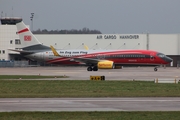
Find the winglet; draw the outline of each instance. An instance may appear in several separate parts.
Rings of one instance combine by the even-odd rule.
[[[88,46],[84,45],[84,47],[87,51],[89,49]]]
[[[60,56],[53,46],[50,46],[51,49],[55,57],[56,56]]]

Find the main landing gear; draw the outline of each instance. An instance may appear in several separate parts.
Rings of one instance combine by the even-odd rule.
[[[89,66],[87,69],[87,71],[98,71],[98,67],[96,66]]]

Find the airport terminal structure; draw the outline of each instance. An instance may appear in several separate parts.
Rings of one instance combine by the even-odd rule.
[[[138,49],[153,50],[164,53],[165,54],[173,59],[173,62],[169,65],[174,67],[179,66],[180,62],[180,33],[172,34],[157,34],[143,33],[141,34],[35,34],[36,38],[44,45],[49,46],[51,45],[55,47],[53,48],[60,49],[84,49],[84,45],[88,46],[89,48],[94,50],[97,49],[110,49],[108,50],[115,49]],[[21,44],[17,33],[16,23],[23,20],[20,18],[1,18],[0,33],[0,61],[29,61],[28,59],[21,56],[18,52],[11,51],[8,49],[19,49]]]

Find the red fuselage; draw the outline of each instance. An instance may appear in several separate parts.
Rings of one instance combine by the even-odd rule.
[[[65,64],[69,65],[74,64],[82,64],[79,62],[72,61],[73,58],[85,58],[90,59],[107,60],[112,61],[117,65],[155,65],[153,66],[164,64],[169,64],[172,60],[172,59],[163,54],[156,51],[146,50],[120,50],[102,51],[87,51],[86,54],[78,55],[69,54],[69,53],[73,51],[68,50],[70,51],[67,52],[68,54],[63,54],[63,56],[49,60],[46,60],[47,63],[54,64]],[[62,53],[62,49],[61,51],[57,51],[60,53]]]

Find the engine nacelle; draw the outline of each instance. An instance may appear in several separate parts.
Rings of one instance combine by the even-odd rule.
[[[97,65],[99,69],[114,69],[115,65],[114,67],[114,62],[110,61],[101,61],[103,62],[98,62],[98,65]]]

